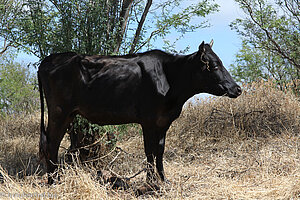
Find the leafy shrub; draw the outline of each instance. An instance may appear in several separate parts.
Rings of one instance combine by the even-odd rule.
[[[13,56],[8,56],[6,57],[1,57],[0,62],[0,113],[5,114],[14,114],[12,113],[18,114],[22,112],[28,113],[33,111],[37,109],[39,105],[39,98],[38,91],[35,86],[36,78],[33,74],[28,67],[25,67],[20,64],[13,61]]]

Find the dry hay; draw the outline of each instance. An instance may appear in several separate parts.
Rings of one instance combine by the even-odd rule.
[[[49,187],[46,183],[46,176],[42,174],[37,158],[39,134],[39,114],[27,116],[16,116],[0,120],[0,159],[0,175],[0,199],[48,199],[133,199],[137,198],[148,199],[293,199],[300,198],[300,140],[299,136],[300,122],[300,104],[298,99],[290,93],[277,90],[272,83],[257,83],[250,86],[245,86],[245,91],[241,97],[233,99],[219,97],[202,100],[196,104],[186,105],[180,118],[175,121],[167,134],[165,157],[164,162],[166,174],[172,184],[160,184],[160,191],[152,191],[137,197],[136,193],[137,189],[145,185],[145,172],[129,180],[131,187],[127,190],[113,190],[111,184],[100,181],[97,175],[97,168],[77,164],[60,167],[60,181]],[[123,139],[117,143],[117,147],[100,156],[103,168],[120,177],[131,177],[145,167],[145,160],[142,137],[137,129],[132,129]],[[66,138],[62,144],[61,155],[69,145]],[[16,176],[16,171],[22,171],[26,176]]]

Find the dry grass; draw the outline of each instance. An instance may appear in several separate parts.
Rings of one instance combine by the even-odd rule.
[[[131,189],[125,191],[121,190],[113,190],[109,184],[101,184],[97,179],[96,173],[97,169],[80,165],[64,165],[60,170],[61,177],[59,183],[49,186],[45,184],[46,176],[42,174],[42,166],[39,166],[37,157],[39,134],[39,114],[27,116],[13,116],[0,120],[0,172],[3,180],[0,184],[0,199],[49,199],[133,199],[137,198],[152,199],[294,199],[300,198],[300,101],[291,94],[277,90],[271,83],[257,83],[251,86],[247,86],[242,96],[234,100],[226,98],[213,98],[202,100],[196,105],[186,105],[179,119],[174,122],[168,132],[164,163],[167,176],[172,184],[162,184],[160,190],[139,197],[135,197],[135,189],[145,184],[145,172],[130,180]],[[102,156],[101,161],[104,168],[117,174],[121,177],[129,177],[145,167],[145,160],[142,137],[136,129],[132,129],[124,139],[118,143],[116,148]],[[61,153],[69,146],[68,141],[63,140]],[[22,176],[16,174],[28,175]]]

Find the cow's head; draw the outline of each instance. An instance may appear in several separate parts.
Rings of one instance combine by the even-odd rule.
[[[210,44],[206,44],[203,42],[200,44],[198,52],[194,54],[192,58],[194,71],[193,69],[192,77],[193,85],[195,85],[199,91],[219,96],[225,95],[231,98],[235,98],[239,96],[242,92],[241,88],[237,84],[233,79],[227,70],[226,70],[218,56],[211,49],[213,42],[212,40]]]

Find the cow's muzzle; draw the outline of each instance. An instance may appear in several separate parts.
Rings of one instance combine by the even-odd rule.
[[[231,87],[227,90],[225,95],[231,98],[236,98],[242,94],[242,90],[240,86],[236,85],[232,87]]]

